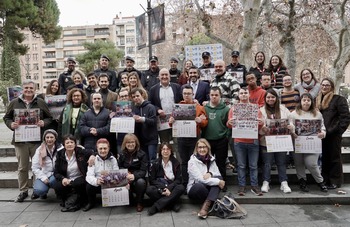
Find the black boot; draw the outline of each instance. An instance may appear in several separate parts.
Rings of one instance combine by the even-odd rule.
[[[299,178],[299,185],[300,189],[304,192],[309,192],[309,189],[306,182],[302,177],[300,180]]]
[[[328,192],[328,189],[324,181],[319,183],[318,182],[318,186],[319,186],[321,191],[324,192]]]

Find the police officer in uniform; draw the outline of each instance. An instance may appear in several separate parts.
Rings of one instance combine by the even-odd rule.
[[[121,78],[121,74],[122,76],[123,72],[125,72],[129,73],[135,71],[138,75],[140,80],[142,75],[141,71],[140,71],[135,68],[134,67],[135,61],[132,57],[128,56],[126,56],[125,59],[125,66],[124,70],[119,72],[118,75],[118,79],[120,83]]]
[[[63,95],[67,94],[67,90],[69,86],[73,85],[74,83],[72,79],[72,73],[75,69],[76,63],[75,59],[71,57],[68,57],[66,62],[67,64],[67,71],[65,71],[59,76],[58,83],[60,84],[61,90],[61,95]]]
[[[141,77],[141,82],[144,88],[149,92],[150,88],[154,85],[160,82],[158,78],[160,69],[159,70],[158,63],[158,58],[155,56],[151,56],[149,60],[149,69],[143,72],[142,79]]]

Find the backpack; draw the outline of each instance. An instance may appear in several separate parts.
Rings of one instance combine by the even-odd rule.
[[[231,194],[227,195],[226,195],[222,198],[215,201],[211,209],[207,215],[216,216],[223,219],[238,219],[243,218],[247,215],[247,211],[236,202]]]

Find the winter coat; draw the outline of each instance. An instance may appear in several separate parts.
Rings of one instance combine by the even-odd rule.
[[[118,160],[118,164],[120,169],[128,169],[128,171],[132,174],[134,174],[135,180],[136,181],[140,178],[145,178],[147,170],[148,162],[147,157],[145,152],[141,150],[135,151],[131,153],[126,150],[124,150],[120,155],[119,159]]]
[[[133,105],[132,110],[132,112],[136,115],[138,115],[145,118],[145,121],[141,123],[137,122],[135,122],[135,134],[138,138],[140,142],[142,145],[146,145],[157,144],[158,142],[157,120],[156,115],[156,108],[149,101],[145,101],[139,106]]]
[[[39,180],[44,181],[51,177],[54,173],[54,167],[55,165],[57,152],[63,149],[62,145],[56,143],[52,155],[52,157],[48,151],[47,150],[47,155],[42,161],[42,165],[40,165],[40,161],[38,160],[42,157],[40,157],[40,147],[38,148],[37,149],[32,159],[32,170],[36,178],[37,179],[41,179]]]
[[[109,135],[110,123],[109,110],[103,107],[102,107],[99,113],[97,115],[95,112],[93,108],[92,108],[85,112],[81,118],[79,123],[80,133],[83,138],[84,136],[84,141],[83,146],[87,149],[92,149],[96,151],[96,144],[97,140],[101,138],[105,138]],[[96,128],[97,132],[97,136],[92,135],[90,132],[91,127],[92,128]]]
[[[55,166],[54,171],[54,175],[57,181],[60,182],[65,178],[68,176],[67,173],[68,163],[65,156],[66,150],[64,147],[63,149],[57,152]],[[85,178],[87,171],[89,157],[94,153],[90,150],[86,150],[79,146],[78,145],[75,149],[75,154],[78,167],[78,168],[80,172],[84,177]]]
[[[209,169],[208,169],[206,164],[205,164],[200,160],[193,154],[190,159],[188,163],[188,169],[189,179],[187,187],[187,192],[189,192],[192,186],[196,183],[202,183],[209,186],[214,186],[219,185],[220,179],[217,177],[221,177],[221,175],[214,158],[215,157],[211,156]],[[209,172],[211,173],[213,177],[206,179],[202,178],[204,174],[208,173]]]
[[[13,99],[10,103],[4,116],[3,119],[6,125],[10,130],[14,131],[16,130],[11,129],[11,124],[16,121],[15,120],[15,109],[40,109],[40,120],[44,120],[44,125],[45,127],[49,126],[52,122],[52,117],[47,105],[44,100],[35,96],[34,97],[32,101],[29,105],[26,104],[23,99],[23,95],[22,95],[17,98]],[[15,144],[15,131],[13,134],[12,144]],[[41,135],[40,137],[41,139],[44,131],[44,127],[42,127],[41,130]],[[40,143],[40,141],[36,141],[38,142],[32,142],[35,143]]]
[[[89,165],[86,177],[87,184],[88,183],[93,186],[98,187],[97,180],[101,175],[101,171],[119,170],[118,164],[116,158],[109,153],[105,160],[103,159],[98,155],[96,156],[95,160],[95,164],[92,166],[90,167]]]
[[[180,164],[178,160],[173,156],[170,156],[170,160],[172,164],[172,169],[175,177],[173,181],[169,180],[165,180],[164,176],[165,176],[163,167],[162,162],[162,158],[159,158],[154,161],[151,167],[151,169],[149,175],[149,181],[150,185],[156,186],[159,189],[161,189],[168,188],[171,192],[173,188],[177,185],[181,184],[182,182],[182,176]]]

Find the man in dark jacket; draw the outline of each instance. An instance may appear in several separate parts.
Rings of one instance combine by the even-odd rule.
[[[150,91],[151,87],[156,84],[159,83],[158,75],[159,75],[158,59],[156,56],[152,56],[149,61],[149,69],[143,72],[142,79],[141,77],[141,82],[144,88],[148,91]]]
[[[148,156],[150,162],[154,161],[156,158],[158,139],[157,125],[156,112],[156,108],[148,101],[143,98],[145,94],[143,89],[137,88],[133,88],[130,93],[132,100],[134,104],[132,110],[134,114],[133,118],[135,119],[135,134],[138,138],[140,140],[141,148]]]
[[[118,74],[118,79],[119,83],[121,79],[121,74],[125,72],[128,73],[135,71],[138,75],[140,80],[142,76],[142,75],[141,71],[140,71],[135,68],[134,67],[135,61],[132,57],[128,56],[126,56],[125,59],[125,66],[124,70],[120,71]]]
[[[84,137],[84,142],[83,146],[87,149],[93,149],[96,153],[96,144],[97,140],[101,138],[105,138],[109,135],[110,123],[109,110],[103,107],[102,100],[102,95],[99,93],[93,93],[91,99],[92,97],[92,108],[85,112],[80,121],[79,125],[81,132],[81,136]]]
[[[59,76],[58,82],[60,86],[61,90],[60,88],[61,95],[63,95],[67,94],[68,88],[70,85],[74,85],[74,82],[73,82],[71,73],[75,70],[76,62],[74,58],[70,57],[68,57],[66,63],[67,61],[67,71],[65,71],[61,74]]]
[[[169,71],[171,79],[170,81],[173,83],[178,83],[178,78],[180,77],[181,73],[181,71],[177,68],[179,60],[175,57],[172,57],[170,60],[170,67]]]
[[[39,147],[43,132],[42,128],[51,124],[52,120],[52,117],[47,105],[43,99],[37,98],[35,94],[35,90],[36,86],[34,81],[29,80],[25,80],[22,84],[23,94],[16,98],[11,101],[7,109],[7,111],[3,119],[6,125],[10,130],[14,131],[12,143],[15,147],[16,156],[18,161],[18,181],[20,192],[18,196],[15,200],[15,202],[23,202],[28,195],[29,183],[28,181],[29,177],[29,159],[33,157],[37,148]],[[33,114],[37,111],[39,111],[39,120],[37,116],[36,119],[32,120],[33,124],[41,128],[40,131],[42,132],[38,135],[38,139],[19,141],[14,137],[17,129],[19,133],[21,129],[22,130],[27,131],[24,128],[20,129],[20,118],[18,121],[19,112],[20,110],[29,115],[32,110]],[[30,116],[26,118],[29,119]]]
[[[97,77],[94,72],[92,72],[87,75],[88,84],[89,84],[87,88],[85,90],[86,95],[88,100],[86,104],[90,107],[92,106],[91,94],[96,93],[94,92],[99,92],[100,88],[97,81]]]
[[[103,74],[107,74],[109,78],[109,85],[108,89],[114,92],[117,90],[119,82],[115,71],[108,68],[110,60],[110,59],[107,55],[103,54],[102,54],[100,58],[100,68],[94,71],[97,76],[98,76],[103,73]]]
[[[246,86],[247,86],[246,81],[246,75],[247,71],[246,66],[239,63],[239,55],[240,55],[239,51],[233,51],[231,54],[232,60],[231,64],[230,64],[226,67],[226,71],[228,72],[235,77],[240,84],[241,87]]]

